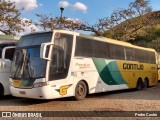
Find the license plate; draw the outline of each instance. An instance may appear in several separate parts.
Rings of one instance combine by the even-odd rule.
[[[27,93],[24,91],[19,91],[19,93],[25,95]]]

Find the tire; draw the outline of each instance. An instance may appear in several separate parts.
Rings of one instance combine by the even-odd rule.
[[[137,84],[136,88],[138,91],[142,90],[143,86],[142,80],[139,79],[137,82]]]
[[[149,84],[148,80],[145,79],[143,85],[144,88],[148,88]]]
[[[0,83],[0,96],[4,96],[4,89],[2,85]]]
[[[85,98],[87,94],[87,88],[86,84],[82,81],[78,82],[78,84],[76,85],[75,92],[75,96],[76,100],[81,100]]]

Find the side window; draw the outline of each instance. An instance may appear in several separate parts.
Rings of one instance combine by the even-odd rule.
[[[2,58],[2,51],[4,47],[7,47],[7,44],[0,44],[0,58]]]
[[[124,47],[122,46],[111,44],[111,58],[114,59],[124,60],[125,58],[124,51]]]
[[[3,48],[0,47],[0,58],[2,58],[2,52]]]
[[[155,64],[156,60],[155,61],[156,57],[155,59],[155,53],[153,52],[143,50],[139,49],[133,49],[125,48],[126,60],[132,60],[145,63],[150,63]]]
[[[136,54],[135,55],[136,61],[147,63],[148,63],[148,52],[143,50],[137,49],[136,50]]]
[[[71,35],[66,34],[62,34],[61,33],[60,38],[55,38],[54,43],[56,44],[54,44],[52,53],[50,66],[49,79],[50,81],[53,80],[63,79],[67,77],[69,69],[71,58],[72,48],[73,40],[73,36]]]
[[[134,61],[135,59],[135,50],[131,48],[125,48],[125,59],[130,61]]]
[[[156,62],[155,53],[153,52],[148,52],[148,63],[150,63],[155,64]]]
[[[6,59],[8,59],[12,60],[15,48],[10,48],[9,50],[8,48],[5,54]],[[11,46],[15,46],[15,43],[3,43],[1,44],[0,45],[0,58],[2,58],[2,52],[5,47]]]
[[[9,48],[11,49],[7,49],[5,55],[5,59],[8,59],[12,61],[13,60],[13,56],[14,54],[15,48]]]
[[[86,38],[81,37],[77,37],[76,44],[75,56],[79,56],[92,57],[94,56],[94,41]]]
[[[94,41],[94,45],[95,53],[94,57],[103,58],[110,58],[110,44],[103,42],[98,41]]]

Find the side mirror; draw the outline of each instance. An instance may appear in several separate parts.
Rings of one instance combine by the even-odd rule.
[[[7,59],[8,59],[12,60],[15,48],[17,47],[15,46],[11,46],[3,48],[2,53],[2,60]]]
[[[47,48],[49,46],[50,46],[54,44],[51,42],[47,43],[42,43],[41,45],[40,54],[40,58],[47,60],[51,61],[50,60],[52,59],[48,57],[50,56],[46,56]]]

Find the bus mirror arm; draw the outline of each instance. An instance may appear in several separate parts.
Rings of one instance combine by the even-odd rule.
[[[49,60],[52,60],[48,57],[46,57],[47,47],[48,46],[53,45],[53,43],[51,42],[47,42],[49,43],[42,43],[41,45],[40,54],[40,58],[47,60],[51,61]]]

